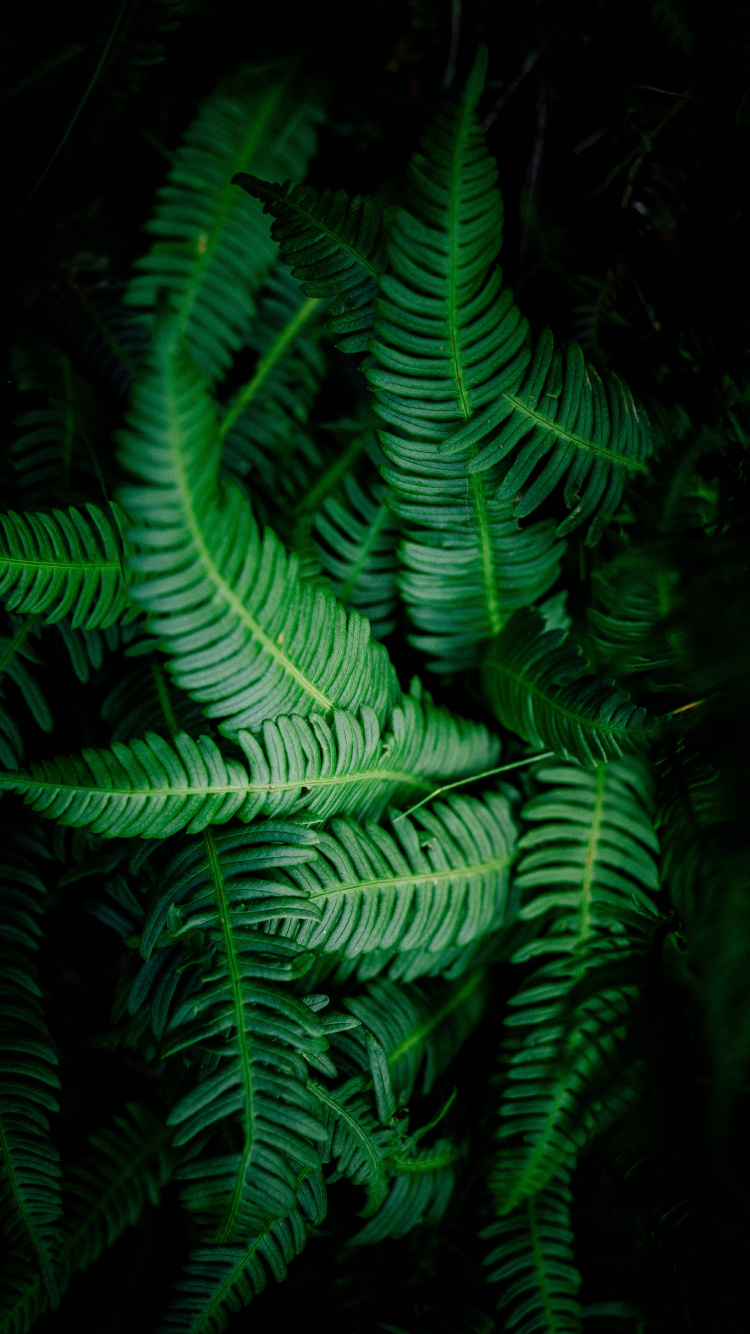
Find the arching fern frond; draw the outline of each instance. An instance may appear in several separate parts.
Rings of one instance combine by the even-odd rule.
[[[126,1227],[136,1223],[147,1204],[156,1205],[172,1170],[174,1158],[168,1147],[169,1131],[147,1108],[129,1103],[126,1115],[114,1117],[114,1127],[94,1133],[89,1137],[96,1153],[69,1172],[63,1186],[64,1226],[58,1262],[59,1288],[64,1292],[74,1274],[94,1263],[105,1249],[113,1245]],[[10,1274],[0,1279],[4,1287],[0,1334],[24,1334],[49,1304],[40,1278]]]
[[[589,765],[645,750],[659,730],[660,722],[647,719],[646,710],[631,703],[628,694],[608,681],[588,674],[586,661],[577,645],[560,629],[546,629],[543,615],[533,608],[516,612],[490,649],[483,665],[483,680],[496,715],[504,725],[535,746],[554,750],[559,756]]]
[[[372,638],[381,640],[391,633],[396,624],[394,616],[398,595],[397,583],[399,526],[390,509],[387,488],[377,483],[366,491],[351,473],[344,478],[344,497],[328,497],[314,522],[321,567],[330,580],[335,594],[344,605],[356,607],[370,622]]]
[[[130,620],[135,613],[129,602],[121,553],[122,541],[110,519],[94,504],[86,504],[86,512],[72,507],[66,512],[56,509],[50,513],[0,513],[0,593],[10,611],[43,616],[46,623],[54,623],[69,615],[71,626],[88,630],[112,625],[128,611]],[[122,516],[113,510],[119,523]]]
[[[496,924],[508,897],[508,868],[513,858],[515,830],[507,798],[491,792],[482,798],[453,797],[421,809],[413,819],[391,816],[392,834],[371,822],[364,829],[349,819],[332,820],[329,832],[321,833],[312,860],[288,869],[289,881],[307,893],[309,905],[320,908],[321,920],[290,921],[288,929],[299,945],[352,959],[380,949],[392,955],[420,950],[429,956],[468,943]]]
[[[49,1138],[49,1113],[58,1111],[56,1091],[59,1086],[56,1055],[48,1038],[33,960],[41,933],[40,921],[44,887],[29,861],[18,857],[0,867],[0,1227],[12,1249],[19,1251],[40,1276],[49,1303],[55,1307],[60,1300],[56,1272],[61,1209],[59,1157]]]
[[[374,200],[357,195],[350,200],[345,190],[319,192],[310,186],[294,185],[288,180],[281,185],[272,184],[240,172],[233,181],[263,203],[264,209],[275,217],[271,230],[272,239],[279,244],[283,261],[290,266],[302,289],[310,298],[329,299],[328,324],[338,348],[350,352],[366,351],[372,332],[372,301],[377,289],[378,277],[386,267],[385,241],[392,210],[385,209]]]
[[[248,765],[223,753],[209,735],[192,739],[186,732],[174,732],[170,742],[153,732],[126,745],[115,740],[110,749],[86,749],[81,755],[31,763],[29,772],[0,774],[0,790],[14,790],[45,817],[111,837],[166,837],[185,828],[192,833],[237,817],[247,823],[259,815],[274,816],[304,813],[320,821],[336,813],[377,819],[391,801],[431,792],[438,780],[472,771],[483,772],[497,757],[498,744],[481,725],[468,724],[427,702],[421,706],[411,696],[403,696],[402,706],[392,712],[391,731],[382,738],[374,713],[364,705],[359,716],[336,709],[330,726],[315,714],[308,720],[292,717],[264,723],[259,741],[246,731],[236,735]],[[161,683],[165,722],[173,721],[169,699],[163,700],[165,682]]]
[[[574,1266],[572,1243],[570,1172],[564,1169],[544,1190],[526,1200],[512,1215],[493,1224],[481,1233],[482,1238],[491,1239],[496,1245],[483,1263],[493,1267],[488,1277],[489,1283],[500,1282],[505,1286],[497,1306],[504,1311],[505,1326],[522,1334],[581,1334],[581,1313],[578,1297],[580,1275]]]
[[[160,289],[168,289],[181,331],[197,364],[212,381],[223,375],[248,334],[256,295],[274,260],[274,247],[260,206],[230,184],[235,173],[251,167],[262,176],[303,175],[315,144],[315,126],[323,116],[308,92],[300,90],[299,72],[290,64],[282,74],[271,77],[252,67],[243,67],[236,75],[223,80],[204,103],[177,152],[168,182],[159,192],[159,205],[147,229],[158,237],[150,253],[137,262],[137,271],[124,298],[127,305],[155,309]]]
[[[526,324],[494,264],[501,243],[502,209],[494,160],[489,156],[475,108],[482,89],[487,56],[483,49],[477,58],[460,105],[448,103],[436,117],[412,163],[406,207],[397,213],[389,248],[390,271],[382,276],[372,351],[378,364],[366,372],[378,398],[378,411],[400,434],[382,433],[383,447],[395,466],[388,477],[396,487],[397,469],[425,488],[431,475],[465,475],[478,526],[490,497],[513,500],[542,460],[547,461],[512,511],[517,519],[534,511],[567,473],[564,501],[572,513],[557,529],[562,536],[589,518],[588,543],[595,543],[619,501],[627,475],[647,470],[644,460],[652,445],[644,414],[635,409],[630,393],[620,380],[610,375],[605,386],[574,343],[557,352],[547,330],[533,349]],[[487,471],[508,460],[518,451],[507,475]]]
[[[153,896],[141,938],[141,952],[146,962],[131,992],[130,1011],[137,1013],[148,1001],[164,1058],[179,1053],[200,1068],[169,1113],[176,1145],[193,1144],[193,1157],[180,1168],[185,1203],[214,1231],[214,1239],[221,1243],[251,1235],[271,1219],[283,1217],[296,1205],[294,1165],[320,1166],[314,1142],[323,1138],[315,1101],[306,1086],[306,1058],[329,1069],[323,1026],[311,1008],[277,984],[304,974],[313,958],[296,943],[266,934],[257,927],[289,911],[306,912],[304,897],[279,882],[280,869],[310,856],[317,837],[296,824],[268,824],[190,840],[168,865]]]
[[[236,1313],[264,1290],[269,1272],[278,1283],[285,1279],[289,1263],[300,1254],[306,1244],[309,1228],[319,1227],[326,1217],[326,1198],[321,1173],[304,1167],[298,1177],[298,1207],[283,1219],[275,1220],[241,1246],[221,1246],[205,1247],[192,1252],[186,1266],[185,1275],[177,1285],[177,1295],[170,1306],[161,1327],[162,1334],[221,1334],[226,1328],[231,1314]]]
[[[301,582],[295,557],[288,556],[270,529],[261,537],[246,498],[235,485],[219,486],[217,429],[212,401],[189,359],[176,347],[174,327],[166,321],[156,335],[152,368],[136,385],[129,418],[130,430],[121,435],[121,461],[143,484],[123,491],[123,505],[138,525],[129,535],[137,552],[129,561],[143,576],[132,594],[149,613],[150,628],[171,656],[171,670],[179,686],[205,705],[208,716],[222,719],[222,730],[233,734],[240,728],[256,728],[267,719],[290,713],[325,713],[336,706],[356,710],[363,701],[372,706],[382,725],[396,697],[395,673],[382,646],[369,644],[369,624],[353,610],[348,615],[327,590]]]
[[[391,1158],[390,1167],[395,1176],[387,1196],[378,1211],[348,1242],[349,1246],[373,1245],[387,1238],[400,1238],[420,1225],[432,1225],[440,1221],[448,1206],[455,1182],[454,1164],[462,1156],[463,1150],[446,1139],[441,1139],[428,1148],[416,1150],[403,1157],[395,1156]]]

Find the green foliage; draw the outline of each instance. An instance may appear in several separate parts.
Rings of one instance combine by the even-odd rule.
[[[398,136],[363,120],[356,58],[325,84],[311,56],[277,59],[272,12],[257,36],[267,59],[220,78],[183,133],[184,89],[165,95],[156,129],[123,115],[118,132],[170,161],[151,211],[119,150],[92,195],[55,214],[19,288],[8,380],[7,510],[0,515],[0,780],[6,850],[0,883],[0,1223],[9,1247],[0,1276],[0,1334],[24,1334],[39,1320],[76,1319],[74,1278],[133,1226],[133,1269],[167,1284],[166,1233],[184,1265],[160,1324],[165,1334],[219,1334],[294,1261],[296,1277],[261,1321],[343,1330],[490,1330],[475,1237],[487,1238],[503,1329],[574,1334],[584,1317],[632,1317],[639,1329],[740,1328],[699,1301],[643,1293],[659,1217],[684,1216],[689,1171],[740,1253],[750,1039],[747,792],[749,646],[744,482],[746,370],[722,367],[720,319],[657,316],[623,258],[604,282],[587,349],[529,327],[497,265],[505,219],[493,144],[521,213],[507,266],[530,308],[564,332],[581,267],[570,237],[544,220],[558,196],[587,213],[625,170],[624,193],[595,209],[603,256],[631,206],[656,249],[669,228],[652,204],[654,142],[696,98],[680,98],[655,129],[640,109],[643,85],[596,139],[637,139],[587,199],[579,144],[538,199],[548,100],[565,89],[539,69],[536,141],[525,179],[514,160],[524,139],[493,122],[538,59],[559,71],[544,3],[520,74],[489,107],[483,46],[463,87],[437,104],[429,4],[407,9],[387,70]],[[213,10],[151,0],[104,15],[94,72],[55,152],[99,144],[182,20],[212,32]],[[445,88],[451,89],[470,31],[495,21],[455,5]],[[371,196],[318,184],[355,146]],[[153,240],[132,274],[124,198]],[[632,1163],[651,1164],[664,1204],[634,1200]],[[404,173],[397,153],[427,111],[430,125]],[[610,365],[609,325],[617,328],[632,390]],[[647,331],[617,313],[631,287],[647,316]],[[139,1287],[127,1317],[155,1327]],[[413,674],[424,665],[436,675],[436,701]],[[96,1324],[107,1325],[106,1294],[88,1301]],[[87,1133],[103,1109],[111,1128]],[[409,66],[410,96],[394,91]]]
[[[560,756],[588,765],[644,750],[658,731],[658,723],[647,720],[646,710],[631,703],[629,695],[611,682],[586,674],[587,664],[579,648],[562,629],[547,629],[542,614],[535,610],[518,611],[496,639],[484,662],[483,674],[487,692],[500,722],[535,746],[548,747]]]

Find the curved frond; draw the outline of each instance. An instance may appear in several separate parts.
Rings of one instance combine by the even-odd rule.
[[[586,661],[578,647],[562,629],[546,629],[543,616],[538,610],[524,609],[516,613],[494,643],[483,664],[483,680],[496,715],[504,725],[535,746],[553,750],[560,756],[588,765],[645,750],[660,728],[658,721],[648,720],[645,709],[633,705],[628,694],[608,681],[588,674]]]
[[[432,1147],[416,1150],[408,1156],[391,1158],[391,1169],[395,1176],[387,1197],[377,1212],[348,1242],[349,1246],[373,1245],[387,1238],[399,1238],[421,1225],[433,1225],[441,1220],[448,1206],[455,1182],[454,1164],[462,1155],[463,1150],[446,1139],[440,1139]]]
[[[527,326],[494,264],[500,248],[503,216],[495,163],[488,153],[475,106],[482,89],[487,52],[479,54],[461,104],[448,103],[435,118],[412,162],[406,206],[396,216],[389,248],[390,271],[382,276],[372,352],[378,364],[366,372],[378,399],[378,411],[400,434],[382,433],[383,447],[394,465],[388,478],[397,490],[399,472],[426,491],[432,476],[465,477],[466,498],[476,511],[475,524],[481,531],[482,512],[495,496],[500,501],[516,500],[513,518],[532,514],[567,473],[564,500],[571,513],[557,529],[560,536],[590,519],[587,542],[594,543],[617,506],[628,474],[645,471],[651,439],[643,410],[637,410],[625,385],[614,375],[602,382],[575,344],[558,351],[548,330],[533,348]],[[485,579],[490,606],[492,579]],[[543,469],[526,485],[540,462]]]
[[[338,348],[348,352],[366,351],[372,331],[372,301],[377,289],[378,277],[386,267],[385,240],[391,212],[372,199],[357,195],[350,200],[345,190],[319,192],[311,186],[294,185],[288,180],[280,186],[240,173],[233,180],[245,191],[263,203],[264,211],[274,215],[271,234],[280,247],[282,260],[290,266],[302,289],[310,298],[328,299],[328,326]]]
[[[235,734],[239,728],[258,728],[266,719],[289,713],[326,713],[336,706],[354,709],[367,702],[383,722],[396,697],[395,673],[382,646],[369,644],[369,624],[353,610],[347,614],[328,590],[301,582],[295,556],[288,556],[270,529],[261,537],[247,500],[235,485],[219,485],[217,429],[212,401],[191,363],[176,347],[174,329],[167,321],[156,336],[152,369],[135,386],[130,415],[130,430],[121,436],[121,461],[142,483],[123,492],[123,504],[137,525],[129,534],[136,550],[129,563],[143,575],[132,594],[149,613],[149,627],[172,657],[170,667],[179,686],[205,705],[208,716],[222,719],[222,730]]]
[[[310,857],[318,836],[295,824],[268,824],[190,840],[169,864],[153,896],[140,941],[145,964],[131,992],[130,1011],[137,1014],[148,1002],[164,1058],[179,1053],[193,1062],[203,1054],[212,1056],[169,1112],[175,1145],[193,1144],[194,1154],[180,1169],[186,1205],[212,1226],[219,1243],[253,1234],[270,1219],[283,1217],[296,1206],[294,1163],[318,1168],[320,1161],[314,1143],[323,1137],[315,1101],[306,1086],[307,1059],[328,1069],[323,1025],[310,1007],[277,985],[306,973],[313,957],[296,943],[263,933],[259,926],[291,910],[318,913],[280,881],[280,869]]]
[[[85,828],[108,837],[166,837],[185,828],[192,833],[236,817],[247,823],[261,814],[274,816],[304,813],[321,820],[337,813],[377,819],[391,801],[430,792],[441,779],[487,769],[497,758],[498,744],[481,725],[469,724],[430,704],[404,695],[401,707],[392,711],[391,731],[382,738],[374,713],[364,705],[359,716],[336,709],[330,726],[315,714],[310,720],[292,717],[264,723],[260,739],[241,731],[237,737],[247,764],[224,754],[210,737],[176,732],[170,742],[154,732],[126,744],[115,740],[110,749],[87,749],[81,755],[31,763],[29,772],[0,774],[0,789],[17,791],[39,813],[66,825]],[[155,687],[167,724],[172,718],[169,696],[164,700],[165,682]]]
[[[40,919],[44,886],[28,862],[18,858],[0,867],[0,1228],[13,1248],[24,1253],[40,1276],[49,1302],[56,1307],[59,1297],[56,1270],[61,1210],[59,1159],[49,1137],[49,1113],[58,1111],[56,1091],[59,1086],[56,1056],[48,1037],[33,960],[41,933]]]
[[[89,1139],[96,1152],[79,1166],[72,1169],[63,1186],[64,1224],[58,1263],[59,1288],[63,1293],[74,1274],[94,1263],[105,1249],[113,1245],[125,1229],[138,1221],[147,1204],[155,1206],[172,1171],[173,1157],[168,1148],[169,1131],[152,1113],[142,1106],[128,1104],[127,1115],[114,1117],[114,1127],[93,1133]],[[40,1277],[29,1278],[13,1276],[4,1277],[3,1309],[0,1315],[0,1334],[25,1334],[49,1304]]]
[[[366,1197],[360,1216],[369,1218],[378,1211],[388,1197],[389,1185],[393,1175],[392,1159],[399,1151],[406,1152],[404,1126],[401,1122],[382,1123],[378,1116],[366,1075],[356,1075],[331,1091],[314,1079],[309,1085],[321,1108],[321,1119],[327,1132],[321,1155],[324,1162],[335,1161],[335,1168],[325,1179],[331,1184],[345,1178],[365,1189]]]
[[[163,1334],[221,1334],[226,1329],[230,1316],[244,1307],[265,1289],[269,1272],[278,1283],[285,1279],[289,1263],[300,1254],[306,1244],[309,1227],[318,1227],[325,1220],[326,1196],[320,1172],[305,1167],[298,1176],[298,1207],[283,1219],[275,1220],[241,1246],[222,1246],[203,1247],[191,1253],[183,1277],[177,1285],[177,1295],[170,1306],[161,1327]]]
[[[377,484],[365,490],[351,473],[344,478],[344,495],[328,497],[313,521],[322,570],[330,579],[334,592],[342,604],[355,607],[370,621],[372,639],[383,640],[395,627],[395,613],[398,595],[397,583],[399,526],[390,509],[387,487]]]
[[[505,1286],[497,1306],[505,1312],[505,1325],[519,1334],[581,1334],[581,1313],[578,1297],[580,1275],[574,1266],[572,1246],[570,1172],[564,1169],[544,1190],[526,1200],[514,1213],[483,1230],[481,1236],[497,1244],[483,1263],[493,1267],[488,1277],[489,1282],[501,1282]]]
[[[159,290],[166,288],[193,358],[210,380],[222,377],[247,335],[255,309],[255,296],[273,263],[275,248],[259,204],[231,186],[233,175],[250,167],[262,176],[303,175],[315,144],[315,127],[323,115],[306,90],[300,91],[299,72],[291,65],[275,79],[249,66],[221,82],[204,103],[177,152],[167,184],[159,191],[159,204],[147,229],[158,238],[149,253],[136,263],[136,273],[124,298],[127,305],[155,309]]]
[[[121,555],[121,540],[110,519],[93,504],[86,504],[86,513],[71,506],[68,511],[0,513],[0,593],[10,611],[43,616],[46,623],[54,623],[69,615],[73,629],[105,628],[119,620],[126,611],[134,614],[128,598]]]
[[[375,949],[395,954],[420,950],[428,956],[468,943],[496,925],[508,898],[508,870],[514,854],[515,830],[507,798],[490,792],[482,798],[454,797],[419,810],[413,818],[391,815],[392,833],[371,822],[364,829],[350,819],[332,820],[328,832],[321,833],[311,861],[288,869],[289,880],[306,894],[309,906],[320,909],[320,920],[291,921],[288,929],[300,946],[356,959]]]

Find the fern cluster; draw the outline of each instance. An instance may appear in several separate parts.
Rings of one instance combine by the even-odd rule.
[[[733,682],[715,678],[691,637],[690,598],[708,598],[694,563],[715,561],[715,525],[690,454],[685,414],[644,403],[613,370],[597,371],[577,344],[531,328],[499,270],[504,210],[482,120],[488,52],[481,46],[465,86],[432,116],[397,205],[305,183],[328,94],[299,64],[242,67],[208,95],[176,151],[146,229],[151,238],[116,311],[133,350],[121,412],[97,411],[98,387],[53,344],[15,348],[14,387],[37,404],[17,414],[8,452],[15,490],[0,520],[0,589],[7,617],[0,642],[0,776],[6,844],[0,878],[0,1218],[6,1239],[0,1331],[21,1334],[65,1299],[66,1287],[176,1182],[185,1241],[183,1273],[148,1326],[177,1334],[218,1333],[319,1239],[331,1196],[341,1256],[440,1234],[455,1210],[472,1220],[471,1247],[488,1271],[487,1328],[574,1333],[590,1311],[574,1245],[578,1163],[603,1162],[623,1177],[650,1150],[657,1049],[650,1032],[655,976],[670,968],[703,1000],[709,1037],[728,1025],[732,1059],[717,1059],[722,1089],[738,1108],[747,1085],[748,1031],[729,1017],[742,970],[723,933],[722,867],[729,865],[731,903],[746,915],[747,868],[730,803],[733,775],[711,742],[711,717],[723,725]],[[45,909],[91,880],[90,912],[120,940],[110,1028],[103,1017],[95,1040],[144,1072],[153,1096],[129,1103],[74,1154],[60,1125],[57,1019],[37,978]],[[463,1090],[462,1051],[485,1057],[482,1114]],[[322,387],[352,385],[350,406],[331,422],[316,409]],[[46,701],[53,672],[65,680],[79,730]],[[712,943],[726,952],[726,995],[713,996]],[[155,28],[168,30],[180,5],[160,5]],[[746,569],[724,533],[726,568]],[[133,32],[136,65],[155,57]],[[409,665],[436,681],[437,702]]]

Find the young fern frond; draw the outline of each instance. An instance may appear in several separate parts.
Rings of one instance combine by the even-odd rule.
[[[236,735],[247,764],[224,754],[208,735],[193,740],[186,732],[174,732],[169,742],[154,732],[127,745],[114,740],[111,749],[87,749],[81,755],[31,763],[29,772],[0,774],[0,789],[17,791],[39,813],[66,825],[85,828],[108,837],[166,837],[183,829],[193,833],[236,817],[247,823],[263,813],[266,817],[304,813],[320,821],[336,813],[378,819],[389,803],[430,793],[441,779],[488,769],[497,758],[498,744],[481,725],[469,724],[430,704],[404,695],[401,706],[393,711],[390,732],[382,737],[373,711],[363,705],[359,717],[342,710],[334,710],[331,726],[316,714],[309,720],[283,717],[264,723],[259,740],[244,731]],[[165,721],[173,720],[168,698]]]
[[[286,929],[300,945],[344,958],[358,958],[378,949],[386,958],[404,953],[427,957],[465,945],[498,924],[507,901],[509,868],[514,852],[515,830],[507,798],[491,792],[482,798],[453,797],[420,809],[413,818],[391,816],[392,834],[372,822],[362,828],[349,818],[331,821],[330,831],[320,834],[312,859],[287,870],[288,880],[306,893],[306,906],[320,910],[320,920],[291,921]]]
[[[373,299],[378,289],[378,278],[386,266],[386,235],[393,210],[383,208],[375,200],[356,196],[350,200],[345,190],[319,192],[312,187],[292,184],[288,179],[281,185],[268,183],[253,176],[241,173],[234,177],[234,183],[263,203],[264,211],[274,216],[270,234],[280,248],[282,260],[290,266],[303,291],[311,298],[329,300],[327,315],[329,329],[341,351],[366,352],[372,332]]]
[[[61,1211],[59,1158],[49,1136],[49,1113],[59,1110],[55,1091],[59,1086],[56,1055],[48,1038],[33,958],[41,935],[40,917],[45,888],[29,861],[18,857],[0,867],[0,1227],[12,1249],[24,1255],[25,1262],[39,1275],[49,1303],[56,1307],[60,1299],[56,1271]]]
[[[483,1239],[490,1239],[497,1245],[484,1260],[484,1264],[493,1267],[488,1277],[490,1282],[501,1282],[505,1286],[497,1305],[504,1313],[505,1327],[521,1334],[581,1334],[581,1313],[578,1296],[581,1278],[574,1266],[570,1214],[572,1200],[569,1171],[563,1168],[544,1190],[529,1198],[510,1216],[492,1224],[480,1234]]]
[[[309,1229],[318,1227],[324,1222],[326,1211],[326,1195],[320,1171],[304,1168],[298,1173],[297,1186],[298,1206],[284,1218],[275,1220],[240,1246],[219,1245],[201,1248],[192,1252],[186,1265],[184,1276],[177,1284],[177,1294],[170,1306],[160,1327],[161,1334],[223,1334],[231,1317],[265,1289],[269,1272],[278,1283],[285,1279],[289,1263],[300,1254],[307,1242]]]
[[[344,478],[344,497],[329,496],[313,521],[322,570],[330,579],[334,592],[343,605],[353,606],[369,619],[373,639],[382,640],[395,629],[395,613],[398,595],[397,580],[398,562],[397,551],[400,529],[389,507],[387,487],[376,484],[366,491],[351,473]]]
[[[639,990],[632,985],[611,986],[605,965],[642,948],[657,918],[650,896],[660,887],[654,857],[659,847],[648,815],[652,797],[647,773],[637,761],[598,764],[593,774],[574,766],[540,768],[537,778],[553,787],[533,798],[522,815],[536,826],[522,836],[515,888],[527,899],[519,913],[520,920],[546,919],[544,932],[515,952],[514,963],[552,954],[554,960],[535,972],[511,1001],[505,1059],[506,1081],[500,1111],[499,1147],[492,1182],[499,1212],[511,1212],[523,1199],[541,1189],[587,1139],[602,1117],[602,1102],[592,1101],[592,1086],[600,1085],[605,1067],[611,1067]],[[593,973],[595,993],[569,1013],[576,985]],[[618,1090],[610,1110],[616,1111],[622,1100]],[[596,967],[603,967],[601,984],[596,988]]]
[[[558,756],[589,766],[645,750],[661,729],[658,721],[648,719],[645,709],[631,704],[629,694],[610,682],[587,673],[587,662],[577,645],[561,629],[546,629],[542,612],[529,608],[516,612],[490,648],[483,665],[483,679],[487,693],[500,722],[532,745],[554,750]]]
[[[163,1056],[211,1057],[168,1114],[176,1145],[193,1144],[194,1154],[180,1169],[185,1202],[210,1227],[219,1243],[250,1235],[268,1220],[285,1216],[296,1205],[294,1163],[315,1168],[321,1164],[314,1143],[323,1137],[315,1102],[306,1086],[306,1058],[328,1070],[324,1027],[311,1008],[277,985],[305,974],[313,956],[294,942],[267,935],[257,927],[292,910],[302,914],[308,910],[302,895],[279,882],[280,868],[310,857],[317,837],[296,824],[270,823],[190,840],[171,861],[154,893],[140,941],[144,964],[131,992],[130,1009],[135,1014],[148,1002]]]
[[[105,628],[116,623],[126,613],[129,620],[135,614],[128,598],[122,555],[122,541],[110,518],[94,505],[86,504],[86,512],[72,507],[66,512],[56,509],[50,513],[0,513],[0,594],[11,612],[39,615],[50,625],[69,615],[73,629]],[[122,517],[112,510],[119,524]]]
[[[58,1277],[60,1292],[64,1292],[74,1274],[94,1263],[105,1249],[113,1245],[126,1227],[136,1223],[147,1204],[157,1205],[163,1188],[172,1173],[174,1157],[169,1148],[169,1131],[149,1110],[134,1104],[128,1104],[127,1115],[114,1117],[114,1126],[94,1133],[89,1137],[96,1153],[68,1173],[63,1185],[64,1220],[58,1258]],[[0,1323],[0,1334],[25,1334],[49,1304],[40,1276],[0,1275],[0,1287],[4,1287]]]
[[[260,206],[230,184],[235,173],[251,167],[262,176],[303,175],[315,144],[315,126],[322,118],[321,108],[293,87],[296,72],[291,64],[283,74],[272,79],[249,66],[223,81],[203,105],[176,154],[168,182],[159,192],[159,204],[147,230],[158,237],[150,253],[137,262],[135,275],[124,298],[127,305],[155,310],[160,290],[167,288],[180,330],[198,367],[211,381],[222,377],[247,336],[255,309],[255,296],[273,263],[275,249]]]
[[[354,710],[368,702],[383,723],[397,699],[395,673],[382,646],[369,644],[369,624],[356,612],[345,613],[328,590],[301,582],[295,556],[289,557],[270,529],[261,536],[247,500],[235,484],[220,485],[217,428],[213,403],[195,368],[176,343],[174,324],[165,320],[155,338],[152,368],[135,386],[130,415],[130,429],[121,436],[121,461],[142,483],[122,493],[124,507],[138,526],[128,533],[136,551],[129,563],[143,576],[131,593],[149,613],[149,626],[171,657],[170,667],[178,686],[205,705],[207,716],[222,719],[221,730],[233,735],[241,728],[257,729],[265,720],[287,714],[326,713],[336,706]]]

